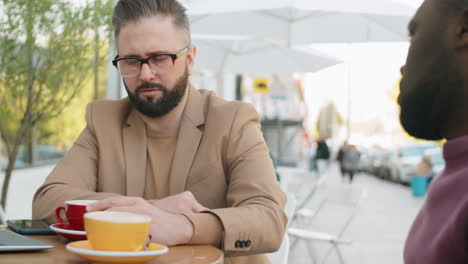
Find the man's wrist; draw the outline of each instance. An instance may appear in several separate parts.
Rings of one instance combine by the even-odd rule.
[[[155,205],[158,201],[158,199],[153,199],[151,200],[147,200],[147,202],[154,206],[155,206]]]
[[[190,219],[187,216],[183,215],[179,215],[180,218],[181,216],[181,221],[184,228],[181,229],[183,233],[182,235],[184,239],[182,244],[187,244],[191,241],[194,234],[194,226]]]

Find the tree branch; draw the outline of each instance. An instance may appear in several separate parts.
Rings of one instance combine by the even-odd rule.
[[[0,135],[5,145],[7,152],[8,157],[11,157],[12,153],[11,144],[8,139],[6,135],[6,131],[3,128],[1,124],[0,125]]]

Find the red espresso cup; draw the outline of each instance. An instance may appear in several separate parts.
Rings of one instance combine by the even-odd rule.
[[[66,201],[63,206],[56,207],[55,216],[58,222],[66,227],[67,229],[84,231],[84,220],[83,216],[86,212],[86,207],[90,204],[96,202],[96,200],[73,200],[69,201]],[[62,219],[62,211],[64,211],[66,219]]]

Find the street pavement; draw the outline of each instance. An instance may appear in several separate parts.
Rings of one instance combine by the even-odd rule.
[[[373,176],[365,174],[357,174],[352,184],[347,180],[343,182],[336,164],[332,164],[326,173],[324,183],[318,187],[317,192],[310,200],[305,207],[317,212],[315,217],[303,217],[307,223],[293,222],[292,226],[298,226],[307,230],[338,235],[354,211],[355,216],[345,230],[342,236],[343,240],[351,240],[353,244],[338,246],[342,256],[341,262],[337,251],[328,243],[299,241],[290,251],[289,263],[295,264],[310,263],[322,263],[333,264],[337,263],[356,264],[403,264],[403,253],[404,243],[414,218],[424,202],[424,198],[413,197],[409,187],[381,180]],[[317,180],[317,175],[297,169],[280,168],[281,175],[286,182],[282,184],[287,191],[295,193],[300,201]],[[356,203],[363,193],[365,197],[361,202],[361,207],[355,211],[352,205]],[[333,202],[321,203],[325,200],[339,201],[340,203]],[[316,210],[320,204],[324,205],[320,210]],[[351,203],[350,205],[341,203],[346,201]]]
[[[354,211],[351,205],[330,202],[322,203],[325,199],[338,200],[354,204],[362,194],[366,194],[361,206],[356,212],[355,216],[345,230],[342,236],[343,240],[352,240],[352,245],[339,245],[343,259],[341,263],[336,250],[328,243],[323,243],[299,241],[290,251],[289,263],[295,264],[310,263],[320,263],[333,264],[337,263],[356,264],[403,264],[403,252],[404,242],[412,222],[425,199],[412,197],[409,187],[384,181],[372,176],[364,174],[358,174],[352,184],[341,179],[336,164],[332,164],[323,177],[324,182],[317,190],[305,207],[317,213],[311,220],[307,216],[292,224],[305,229],[332,234],[338,234]],[[6,219],[31,219],[31,204],[34,192],[41,184],[53,168],[53,165],[40,167],[16,170],[13,175],[6,210]],[[311,190],[318,178],[315,174],[309,173],[304,169],[279,167],[283,188],[289,192],[294,194],[299,202]],[[320,210],[314,210],[321,204]],[[1,174],[0,181],[4,181]]]

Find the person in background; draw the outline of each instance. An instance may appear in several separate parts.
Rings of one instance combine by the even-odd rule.
[[[361,154],[355,145],[348,145],[344,151],[343,152],[342,165],[344,174],[349,176],[349,180],[351,184],[352,183],[355,173],[359,167],[360,158]]]
[[[432,182],[423,205],[413,223],[406,240],[404,251],[404,264],[468,264],[468,66],[468,0],[425,0],[409,24],[410,46],[405,67],[401,68],[402,76],[398,101],[401,110],[400,120],[403,127],[410,135],[420,139],[431,140],[448,140],[443,147],[443,155],[447,165],[440,175]]]
[[[317,173],[319,177],[323,176],[329,164],[330,154],[330,150],[327,144],[325,139],[318,139],[316,143],[316,148],[315,159],[316,163]]]
[[[410,170],[409,174],[411,175],[415,175],[424,176],[429,178],[433,176],[433,166],[431,161],[430,158],[425,155],[423,155],[420,161],[414,168]]]
[[[343,166],[343,163],[344,153],[347,149],[348,145],[348,142],[346,141],[344,141],[337,154],[336,160],[338,161],[340,173],[343,181],[346,175],[345,170]]]

